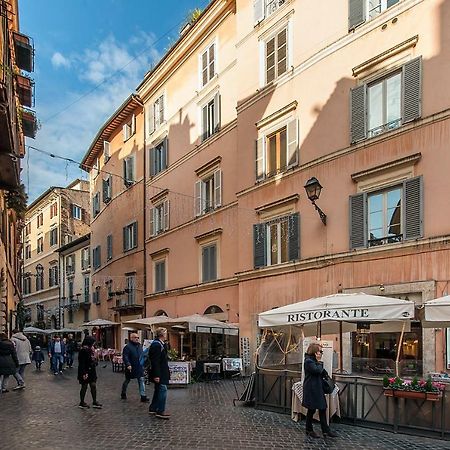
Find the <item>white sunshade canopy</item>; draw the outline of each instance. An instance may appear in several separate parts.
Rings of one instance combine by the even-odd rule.
[[[321,322],[339,321],[352,323],[365,322],[402,321],[414,318],[414,302],[410,301],[361,293],[353,293],[351,294],[336,294],[312,299],[266,311],[259,314],[258,321],[260,327],[265,328],[292,325],[300,325]]]
[[[161,323],[165,323],[169,318],[166,316],[152,316],[154,317],[149,317],[137,319],[134,319],[124,322],[125,327],[122,327],[122,329],[126,329],[126,327],[132,327],[135,329],[146,329],[150,328],[155,325],[157,325]]]
[[[425,321],[421,323],[424,328],[446,327],[450,327],[450,295],[442,297],[428,301],[424,303],[425,315]]]
[[[28,334],[49,334],[48,331],[50,330],[46,330],[35,327],[29,326],[31,327],[26,327],[23,329],[23,333]]]
[[[115,322],[105,319],[96,319],[82,324],[82,326],[88,327],[101,326],[108,327],[106,326],[111,326],[120,325],[119,323]]]

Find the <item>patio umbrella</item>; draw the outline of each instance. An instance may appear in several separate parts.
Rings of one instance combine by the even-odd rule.
[[[48,334],[49,330],[46,330],[30,326],[31,327],[26,327],[23,329],[23,333],[28,334]]]
[[[425,312],[424,317],[425,321],[422,321],[422,326],[425,328],[446,328],[450,327],[450,295],[442,297],[436,299],[430,300],[424,303],[424,308]]]
[[[168,317],[166,316],[153,316],[151,317],[142,318],[138,319],[134,319],[127,321],[122,324],[127,325],[131,326],[129,327],[134,327],[137,329],[146,329],[150,328],[154,325],[158,325],[159,324],[167,321]]]
[[[82,326],[87,327],[110,327],[118,325],[120,325],[120,323],[115,322],[105,319],[96,319],[82,324]]]
[[[210,318],[205,315],[194,314],[192,315],[169,319],[161,323],[161,324],[170,326],[174,326],[182,324],[186,324],[187,328],[189,332],[220,333],[224,330],[225,334],[237,334],[239,327],[233,324],[222,322],[216,319]]]

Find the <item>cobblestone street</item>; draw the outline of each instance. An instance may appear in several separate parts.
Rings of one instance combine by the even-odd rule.
[[[137,383],[133,381],[128,387],[128,400],[120,400],[120,385],[123,379],[123,374],[112,373],[110,363],[100,363],[98,385],[99,401],[103,403],[103,410],[82,410],[78,408],[78,384],[76,380],[76,369],[66,370],[64,374],[56,377],[45,370],[36,373],[30,365],[26,373],[27,388],[22,391],[12,391],[0,397],[0,448],[18,450],[27,448],[44,449],[129,449],[133,448],[184,449],[326,449],[420,449],[450,449],[450,442],[401,435],[338,424],[334,426],[340,436],[334,440],[312,439],[305,436],[304,425],[292,422],[288,416],[232,405],[234,390],[231,381],[223,381],[216,383],[196,383],[187,388],[169,389],[168,408],[172,415],[170,421],[162,421],[147,414],[147,405],[139,402]],[[9,381],[12,389],[14,380]],[[87,399],[91,404],[89,392]]]

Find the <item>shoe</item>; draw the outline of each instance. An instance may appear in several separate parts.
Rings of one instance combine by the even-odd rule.
[[[87,403],[83,402],[81,403],[80,401],[80,405],[79,403],[78,407],[84,409],[89,409],[90,407]]]
[[[57,374],[58,376],[58,372],[54,372],[55,377]]]
[[[121,399],[126,400],[124,399],[128,399],[127,398],[126,394],[122,393],[121,394]]]
[[[92,408],[101,409],[102,409],[102,404],[98,403],[99,402],[94,402],[92,406],[94,407]]]
[[[59,374],[63,374],[63,371],[59,371]]]
[[[314,438],[316,439],[321,437],[316,433],[313,431],[306,431],[306,435],[310,437]]]
[[[163,412],[161,413],[156,413],[156,417],[162,419],[168,420],[170,418],[170,414],[166,413],[167,412]]]
[[[141,400],[139,401],[144,402],[149,402],[149,399],[145,396],[141,396]]]
[[[338,434],[336,432],[329,430],[331,431],[325,432],[323,433],[324,437],[330,437],[334,438],[338,437]]]
[[[18,385],[12,389],[14,390],[12,391],[20,390],[25,388],[25,387],[24,383],[23,385]]]
[[[6,393],[10,391],[7,389],[3,389],[2,388],[1,393]]]
[[[148,411],[150,415],[156,415],[157,414],[156,411],[150,410]]]

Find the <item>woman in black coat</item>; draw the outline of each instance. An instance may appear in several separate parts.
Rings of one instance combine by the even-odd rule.
[[[303,385],[303,398],[302,405],[308,409],[306,420],[306,434],[315,438],[319,438],[319,435],[314,432],[312,422],[316,409],[318,409],[321,426],[324,436],[337,437],[336,433],[330,430],[327,422],[326,413],[327,404],[323,387],[323,379],[329,377],[323,366],[322,357],[323,351],[320,345],[316,343],[311,343],[308,348],[305,357],[303,368],[305,375]]]
[[[94,352],[94,347],[95,339],[91,336],[87,336],[83,341],[81,350],[79,351],[78,362],[78,380],[81,385],[80,394],[80,401],[79,408],[89,408],[89,405],[84,401],[88,386],[90,387],[94,408],[102,408],[101,404],[97,402],[97,398],[96,383],[97,379],[96,368],[97,363]]]
[[[10,375],[14,375],[19,367],[19,363],[14,345],[7,337],[5,333],[1,332],[0,335],[0,393],[4,393],[8,392],[6,385],[7,380]]]

